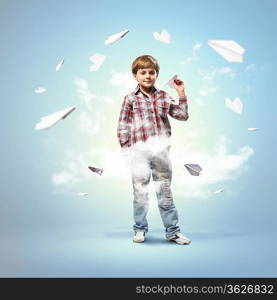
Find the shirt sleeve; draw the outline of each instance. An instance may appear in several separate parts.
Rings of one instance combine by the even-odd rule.
[[[125,96],[124,99],[121,109],[118,123],[117,134],[120,145],[122,148],[128,146],[131,134],[130,132],[131,118],[132,106],[131,104],[128,96]]]
[[[175,102],[170,95],[167,95],[169,103],[170,103],[169,111],[169,115],[174,118],[178,120],[185,121],[189,118],[188,110],[187,99],[186,97],[180,97],[179,100],[179,104],[175,104]]]

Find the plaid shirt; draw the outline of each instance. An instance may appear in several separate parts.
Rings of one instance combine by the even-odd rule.
[[[163,90],[159,90],[154,87],[154,91],[149,97],[142,93],[138,85],[134,91],[124,97],[119,119],[117,133],[121,147],[129,147],[140,141],[144,142],[151,136],[164,135],[168,137],[171,136],[171,127],[168,118],[168,114],[175,119],[186,121],[188,118],[188,113],[187,98],[179,98],[179,104],[177,105],[170,95]]]

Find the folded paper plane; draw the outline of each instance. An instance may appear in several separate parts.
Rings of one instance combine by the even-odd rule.
[[[222,193],[224,190],[225,189],[219,189],[215,191],[214,194]]]
[[[257,131],[259,129],[257,128],[249,128],[246,130],[251,131]]]
[[[89,59],[91,59],[89,60],[95,64],[90,67],[90,71],[97,71],[103,63],[105,61],[106,57],[105,55],[96,53],[97,54],[92,55]]]
[[[229,98],[225,98],[225,103],[227,107],[233,111],[238,114],[241,114],[243,108],[243,104],[240,99],[240,98],[236,97],[233,101]]]
[[[60,69],[64,63],[64,59],[62,59],[56,67],[56,71],[59,71]]]
[[[167,85],[171,87],[172,88],[174,88],[174,81],[177,80],[177,75],[173,76],[167,83]]]
[[[91,171],[96,173],[100,175],[101,176],[103,172],[103,169],[96,168],[94,167],[88,166],[88,167]]]
[[[170,43],[170,35],[166,30],[162,30],[161,33],[155,32],[154,31],[153,35],[155,39],[164,43],[170,44],[168,43]]]
[[[85,192],[81,192],[77,194],[80,196],[87,196],[89,194]]]
[[[47,91],[46,88],[41,87],[37,87],[39,88],[35,89],[35,93],[42,94],[40,93],[45,93]]]
[[[231,62],[242,62],[243,60],[243,54],[246,50],[242,47],[236,42],[232,40],[209,40],[208,39],[207,44],[211,47],[224,58],[228,61]]]
[[[130,30],[126,30],[124,31],[123,31],[108,37],[104,43],[104,44],[108,45],[106,44],[112,44],[114,43],[121,38],[123,38],[129,31]]]
[[[37,122],[35,129],[37,130],[46,129],[51,127],[59,121],[66,118],[68,115],[76,109],[76,106],[71,106],[73,107],[69,107],[62,110],[46,116],[42,117],[41,116],[41,120],[38,124]]]
[[[201,165],[195,164],[186,164],[184,165],[189,172],[192,176],[199,176],[202,170],[203,169],[199,166]]]

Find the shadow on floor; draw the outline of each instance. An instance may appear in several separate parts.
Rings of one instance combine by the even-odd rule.
[[[145,241],[144,245],[145,244],[151,244],[149,245],[157,244],[164,245],[168,243],[169,243],[165,238],[164,234],[162,233],[159,234],[147,233]],[[132,240],[133,234],[133,232],[131,231],[113,231],[111,232],[101,232],[103,236],[103,237],[114,238],[124,239],[128,240]]]
[[[187,236],[196,241],[199,240],[210,240],[230,238],[239,237],[249,235],[249,234],[241,232],[241,233],[223,232],[192,232],[188,234],[189,235]]]
[[[250,234],[245,232],[237,233],[239,232],[234,233],[230,232],[189,232],[185,234],[186,236],[194,241],[201,240],[211,240],[227,238],[231,238],[244,236],[248,236]],[[147,243],[152,244],[165,244],[169,242],[165,239],[165,233],[160,231],[161,230],[150,230],[152,231],[147,233],[146,238]],[[113,230],[115,231],[105,232],[101,232],[102,235],[106,237],[112,238],[116,238],[131,239],[133,234],[132,231],[125,231],[117,230],[119,231]]]

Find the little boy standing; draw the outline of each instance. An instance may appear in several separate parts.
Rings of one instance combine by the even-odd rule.
[[[138,82],[136,89],[131,93],[125,96],[122,106],[119,119],[117,133],[120,145],[124,151],[128,151],[130,159],[130,166],[132,178],[134,198],[133,204],[134,210],[134,219],[135,223],[133,227],[135,233],[133,239],[134,242],[144,242],[146,233],[148,232],[148,225],[146,217],[149,205],[148,194],[148,186],[152,175],[156,191],[160,213],[166,232],[166,239],[181,244],[188,244],[192,241],[181,234],[178,224],[178,215],[177,210],[174,204],[170,186],[171,184],[172,173],[171,164],[169,156],[171,130],[168,115],[178,120],[185,121],[188,119],[188,111],[187,100],[184,89],[184,83],[180,80],[174,80],[174,86],[179,96],[179,104],[175,104],[174,101],[165,91],[157,89],[154,85],[159,73],[159,65],[156,59],[149,55],[144,55],[135,59],[132,65],[132,72],[134,77]]]

